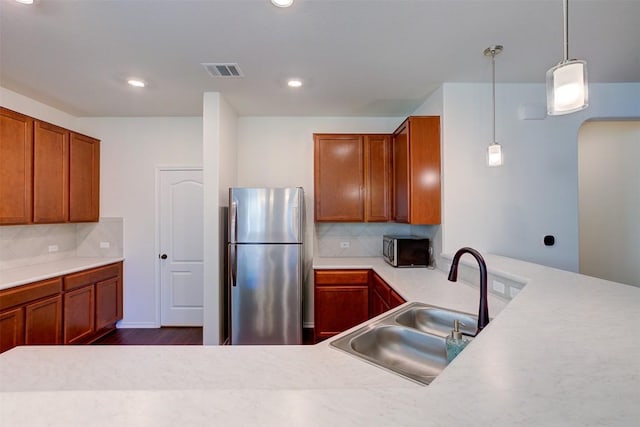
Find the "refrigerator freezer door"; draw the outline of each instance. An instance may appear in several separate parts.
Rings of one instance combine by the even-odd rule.
[[[230,188],[229,227],[229,242],[234,243],[302,243],[304,230],[303,231],[304,201],[302,188]]]
[[[240,344],[302,344],[302,245],[292,244],[269,244],[265,245],[244,244],[228,246],[235,259],[230,262],[238,267],[231,275],[231,343],[235,345]]]

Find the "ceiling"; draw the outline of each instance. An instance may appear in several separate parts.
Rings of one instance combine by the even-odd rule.
[[[288,9],[273,7],[268,0],[37,0],[30,7],[11,0],[0,0],[0,86],[78,116],[201,116],[203,92],[216,91],[242,116],[397,116],[409,115],[425,98],[444,82],[491,82],[491,64],[482,51],[490,45],[501,44],[506,48],[496,59],[497,82],[543,83],[546,70],[562,59],[563,20],[562,0],[298,0]],[[640,82],[640,0],[573,0],[569,2],[570,22],[570,57],[587,60],[590,82]],[[237,79],[211,77],[200,63],[237,62],[245,76]],[[148,87],[139,90],[124,83],[130,75],[147,79]],[[300,77],[306,84],[295,90],[285,84],[288,77]]]

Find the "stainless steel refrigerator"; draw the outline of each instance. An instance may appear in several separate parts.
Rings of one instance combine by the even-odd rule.
[[[292,188],[229,188],[229,213],[228,276],[230,292],[230,341],[232,345],[245,344],[302,344],[302,304],[304,213],[304,195],[302,187]]]

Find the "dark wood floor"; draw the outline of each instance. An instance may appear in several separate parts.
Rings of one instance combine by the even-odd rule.
[[[92,344],[97,345],[203,345],[202,327],[162,327],[164,328],[144,329],[118,329],[112,332]]]
[[[165,327],[155,329],[118,329],[112,332],[93,343],[95,345],[203,345],[202,327]],[[313,329],[305,328],[303,334],[303,344],[313,344]]]

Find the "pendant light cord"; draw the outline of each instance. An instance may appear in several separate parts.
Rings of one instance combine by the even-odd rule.
[[[495,45],[489,47],[484,50],[483,54],[488,57],[491,56],[492,72],[492,133],[493,139],[491,145],[497,144],[496,139],[496,89],[495,66],[495,56],[503,51],[503,45]]]
[[[564,62],[568,61],[569,57],[568,38],[568,28],[569,24],[568,13],[568,0],[564,0],[563,2],[564,22],[564,47],[563,51],[564,57]]]
[[[492,123],[493,121],[492,136],[493,136],[492,143],[496,145],[496,109],[495,104],[496,106],[495,83],[495,50],[492,50],[491,54],[492,60],[492,92],[493,112]]]

